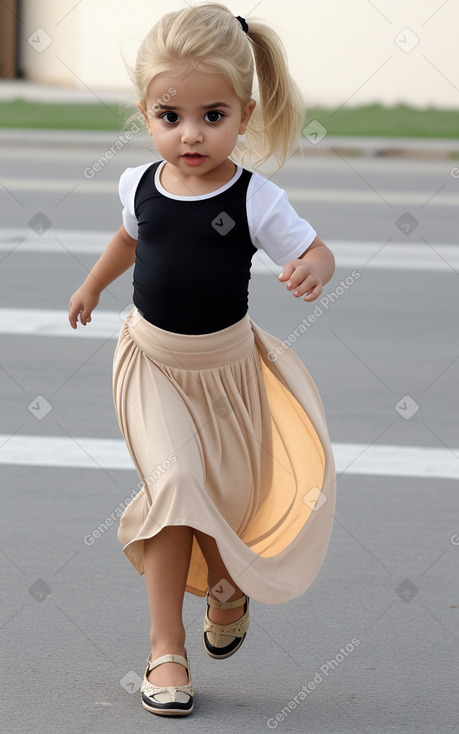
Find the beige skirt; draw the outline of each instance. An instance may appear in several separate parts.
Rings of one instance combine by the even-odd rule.
[[[246,314],[240,321],[220,331],[199,335],[176,334],[151,325],[134,307],[123,324],[114,357],[113,387],[115,407],[121,431],[143,486],[121,517],[118,535],[129,562],[143,575],[143,542],[168,526],[185,525],[214,537],[229,575],[246,594],[258,601],[271,604],[287,601],[303,593],[312,583],[323,562],[331,533],[335,500],[335,474],[333,456],[321,400],[313,380],[296,354],[273,336],[260,329]],[[194,536],[186,590],[202,597],[207,591],[207,564]]]

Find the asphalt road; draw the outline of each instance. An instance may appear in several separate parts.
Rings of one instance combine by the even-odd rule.
[[[315,734],[458,733],[459,617],[459,517],[456,478],[441,478],[433,471],[378,469],[359,474],[354,464],[339,469],[336,518],[328,556],[316,581],[305,595],[285,605],[253,604],[250,634],[238,654],[225,662],[210,660],[201,647],[204,601],[187,594],[184,613],[196,698],[195,712],[187,720],[161,720],[140,708],[138,686],[148,652],[148,613],[144,582],[124,558],[113,525],[90,545],[86,539],[130,493],[138,480],[134,470],[28,465],[24,462],[2,463],[1,559],[3,586],[2,633],[3,730],[13,734],[21,732],[87,734],[159,731],[222,732],[311,732]],[[433,252],[443,243],[457,243],[457,180],[452,162],[362,159],[338,156],[292,161],[274,180],[291,191],[293,204],[337,250],[344,241],[383,245],[389,241],[414,246],[410,268],[379,268],[377,254],[365,267],[339,267],[325,294],[337,294],[303,337],[292,345],[314,377],[323,398],[333,444],[419,448],[426,456],[435,449],[458,459],[458,271],[441,257],[442,270],[419,267],[420,246]],[[105,149],[15,146],[2,150],[1,245],[11,240],[11,228],[36,238],[36,251],[5,246],[0,252],[0,312],[61,311],[97,255],[63,246],[56,255],[40,245],[57,230],[82,230],[82,240],[119,227],[120,211],[115,182],[123,168],[149,159],[139,150],[125,149],[88,182],[82,173]],[[120,439],[111,397],[111,365],[115,339],[78,338],[69,328],[69,336],[0,334],[0,435]],[[295,300],[271,274],[255,273],[251,281],[250,314],[260,326],[284,340],[314,306]],[[99,310],[121,312],[131,299],[129,272],[104,292]],[[342,293],[337,286],[348,277],[354,280]],[[46,413],[36,419],[33,404]]]

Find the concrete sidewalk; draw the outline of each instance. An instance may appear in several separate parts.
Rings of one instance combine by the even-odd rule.
[[[122,88],[104,89],[91,89],[83,86],[79,87],[67,87],[55,85],[48,85],[28,80],[5,80],[0,80],[0,101],[9,101],[20,99],[31,102],[52,103],[89,103],[100,104],[101,102],[110,104],[119,102],[128,103],[134,100],[133,89]]]

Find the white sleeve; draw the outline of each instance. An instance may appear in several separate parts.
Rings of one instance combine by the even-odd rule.
[[[263,249],[276,264],[283,265],[289,260],[300,256],[313,242],[317,234],[311,225],[299,216],[288,200],[286,192],[270,181],[259,174],[253,173],[247,192],[247,213],[249,229],[252,241],[255,247]]]
[[[138,224],[134,209],[135,195],[138,184],[143,174],[152,163],[152,162],[133,168],[126,169],[121,176],[119,182],[119,194],[121,202],[123,205],[122,217],[124,226],[127,232],[133,239],[137,239],[138,233]]]

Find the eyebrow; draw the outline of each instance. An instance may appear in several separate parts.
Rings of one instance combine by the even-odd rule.
[[[202,105],[200,109],[207,110],[219,107],[224,107],[229,108],[230,106],[229,104],[222,102],[218,102],[208,105]],[[161,104],[159,104],[158,107],[163,110],[178,111],[182,110],[182,108],[177,106],[173,106]]]

